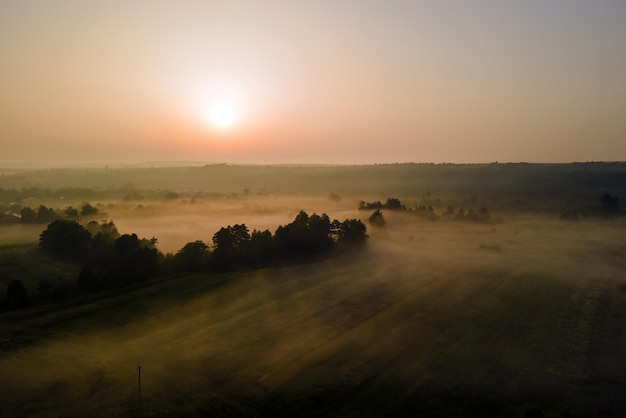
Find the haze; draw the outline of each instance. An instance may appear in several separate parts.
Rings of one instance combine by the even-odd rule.
[[[626,107],[626,3],[621,1],[441,2],[292,2],[282,1],[214,2],[190,1],[171,3],[140,2],[7,1],[0,3],[0,140],[3,163],[71,164],[185,160],[242,163],[284,163],[473,162],[506,161],[553,162],[626,159],[626,123],[620,112]],[[209,114],[213,103],[228,103],[235,110],[237,122],[223,130],[211,125]]]

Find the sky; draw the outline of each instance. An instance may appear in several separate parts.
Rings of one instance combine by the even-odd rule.
[[[0,4],[0,164],[106,164],[157,161],[188,161],[236,163],[359,164],[406,162],[553,162],[626,160],[626,0],[577,0],[307,1],[292,0],[236,1],[163,1],[3,0]],[[212,113],[217,105],[228,109],[232,123],[221,126]]]

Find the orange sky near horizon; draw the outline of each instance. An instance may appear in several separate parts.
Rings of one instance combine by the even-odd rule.
[[[626,159],[626,45],[626,2],[569,0],[510,2],[347,1],[335,2],[248,1],[108,2],[8,0],[0,3],[0,143],[3,149],[0,164],[98,164],[152,161],[195,161],[241,163],[301,163],[470,162],[510,161],[553,162]],[[235,123],[221,129],[210,123],[209,112],[213,103],[229,103],[235,111]]]

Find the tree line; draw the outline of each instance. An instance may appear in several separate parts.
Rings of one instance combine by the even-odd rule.
[[[19,189],[13,188],[7,189],[0,187],[0,202],[19,201],[23,199],[34,198],[40,199],[49,198],[92,198],[96,196],[96,190],[91,188],[77,187],[66,187],[55,189],[36,187],[23,187]]]
[[[279,266],[318,260],[343,251],[361,247],[366,243],[368,237],[365,225],[359,219],[331,220],[327,214],[308,214],[301,210],[291,223],[279,226],[273,235],[269,230],[250,232],[245,224],[237,224],[220,228],[213,236],[209,243],[199,240],[188,242],[178,252],[163,254],[157,247],[157,238],[140,238],[135,234],[120,234],[113,221],[89,222],[85,226],[74,220],[62,219],[53,220],[40,235],[39,244],[40,250],[56,259],[81,265],[76,287],[83,291],[93,291],[116,288],[138,283],[162,275],[202,272],[223,272]],[[13,280],[7,289],[5,308],[14,309],[27,305],[29,299],[23,284],[18,280]]]
[[[69,206],[60,211],[54,209],[41,204],[38,208],[34,209],[28,206],[21,207],[14,205],[10,211],[4,212],[4,216],[0,219],[0,223],[44,224],[49,223],[55,220],[65,219],[78,221],[80,218],[84,218],[96,215],[100,213],[99,209],[89,203],[85,203],[79,208]]]
[[[435,221],[442,218],[447,219],[452,219],[457,221],[478,222],[489,222],[491,218],[490,211],[486,208],[482,206],[479,210],[460,208],[457,210],[451,206],[447,206],[445,210],[440,216],[432,206],[418,205],[411,207],[404,204],[397,198],[388,198],[384,203],[379,201],[371,202],[359,201],[358,210],[375,210],[370,217],[370,224],[380,227],[384,225],[385,221],[381,211],[383,209],[410,214],[425,220]]]

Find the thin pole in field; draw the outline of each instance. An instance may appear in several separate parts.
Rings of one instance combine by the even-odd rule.
[[[138,407],[139,415],[141,415],[141,366],[139,363],[138,368]]]

